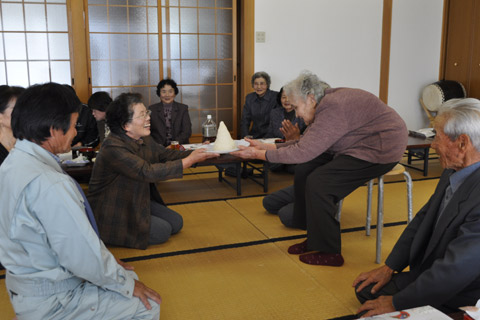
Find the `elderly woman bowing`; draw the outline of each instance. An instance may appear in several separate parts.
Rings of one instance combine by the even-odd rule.
[[[338,202],[370,179],[380,176],[392,169],[401,158],[406,148],[408,135],[405,123],[397,113],[374,95],[360,89],[342,88],[331,88],[312,73],[305,71],[296,79],[287,84],[284,89],[298,116],[303,118],[308,127],[299,140],[287,142],[283,144],[264,144],[251,139],[251,146],[233,153],[246,159],[260,159],[276,163],[300,163],[295,168],[294,189],[295,196],[293,222],[295,227],[307,229],[307,240],[291,246],[287,251],[291,254],[299,254],[302,262],[315,265],[341,266],[344,262],[341,252],[340,224],[335,218]]]
[[[150,135],[150,111],[146,109],[139,94],[125,93],[117,97],[109,106],[107,110],[106,119],[111,132],[104,142],[96,159],[89,186],[89,201],[95,214],[101,237],[106,243],[133,248],[144,249],[150,244],[156,244],[166,242],[171,234],[179,232],[183,225],[183,219],[178,213],[166,207],[154,183],[173,178],[181,178],[184,169],[196,163],[219,154],[207,153],[203,148],[192,152],[167,149],[153,141]]]

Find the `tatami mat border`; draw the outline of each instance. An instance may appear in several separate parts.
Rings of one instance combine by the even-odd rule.
[[[127,262],[131,262],[148,260],[174,256],[199,253],[222,250],[236,248],[258,245],[269,243],[273,243],[283,241],[287,241],[297,239],[305,238],[307,234],[301,234],[299,235],[273,238],[255,241],[237,243],[215,246],[200,248],[176,251],[162,253],[142,256],[126,258],[121,259],[122,261]],[[392,227],[407,224],[407,221],[398,221],[384,224],[384,228]],[[365,227],[361,226],[363,227],[359,227],[344,229],[341,230],[342,233],[347,233],[361,231],[365,230]],[[370,229],[376,229],[376,225],[372,225]],[[6,275],[0,275],[0,279],[4,279]],[[4,270],[2,267],[0,270]]]

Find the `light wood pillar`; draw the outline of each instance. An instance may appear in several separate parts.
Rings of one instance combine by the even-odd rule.
[[[90,95],[91,91],[89,79],[88,64],[88,59],[87,57],[88,51],[86,35],[86,23],[84,15],[85,9],[85,5],[84,1],[76,0],[67,0],[67,8],[69,15],[69,19],[71,27],[70,30],[70,50],[71,58],[73,86],[75,89],[78,96],[82,102],[86,103]]]

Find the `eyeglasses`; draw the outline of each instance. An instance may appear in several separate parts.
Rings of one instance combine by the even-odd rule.
[[[151,110],[147,110],[145,113],[145,114],[135,117],[131,118],[128,119],[131,120],[139,118],[143,118],[146,119],[150,116],[152,112]]]

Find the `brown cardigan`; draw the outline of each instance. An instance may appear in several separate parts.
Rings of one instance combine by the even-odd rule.
[[[163,203],[155,184],[156,182],[175,178],[181,178],[183,174],[183,167],[180,159],[188,156],[191,152],[166,149],[162,146],[154,142],[150,136],[143,138],[143,142],[139,143],[125,135],[118,135],[111,133],[105,140],[96,159],[89,185],[88,199],[96,218],[101,238],[105,243],[140,249],[146,249],[149,240],[150,222],[150,199]]]

